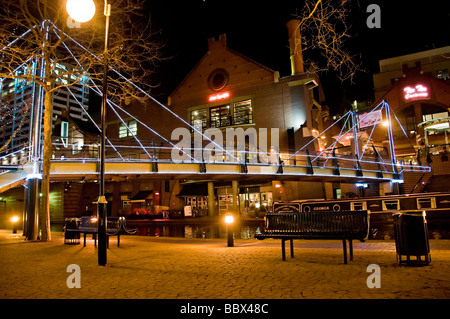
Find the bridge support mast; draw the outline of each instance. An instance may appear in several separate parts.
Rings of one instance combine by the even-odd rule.
[[[215,205],[214,185],[214,182],[210,181],[207,183],[208,197],[208,216],[215,216],[217,215],[217,211]]]

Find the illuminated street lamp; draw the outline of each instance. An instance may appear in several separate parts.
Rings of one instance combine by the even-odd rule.
[[[17,232],[17,224],[19,220],[19,217],[15,216],[13,216],[10,220],[13,226],[13,234],[16,234]]]
[[[106,137],[105,133],[106,129],[106,114],[107,92],[108,51],[109,43],[109,19],[111,11],[111,5],[105,0],[105,7],[104,14],[106,18],[104,57],[104,62],[102,96],[101,121],[101,139],[100,162],[100,188],[98,202],[98,264],[104,266],[107,262],[107,251],[106,216],[107,202],[105,196],[105,143]],[[68,12],[72,19],[79,22],[87,22],[94,16],[95,10],[95,5],[93,0],[67,0],[66,7]]]
[[[94,15],[96,10],[95,5],[93,0],[68,0],[66,4],[66,7],[67,11],[73,20],[75,20],[79,22],[86,22],[90,20],[91,20]]]
[[[234,233],[233,231],[234,217],[231,213],[227,213],[224,220],[226,225],[227,241],[227,246],[229,247],[233,247],[234,245],[234,239],[233,237]]]

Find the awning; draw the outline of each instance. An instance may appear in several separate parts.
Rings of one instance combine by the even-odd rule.
[[[441,117],[443,118],[434,119],[422,122],[417,125],[418,127],[422,127],[423,126],[425,131],[446,131],[449,129],[450,125],[450,117]]]
[[[194,184],[189,184],[183,185],[183,187],[177,196],[179,197],[194,196],[208,196],[208,193],[207,184],[203,183],[192,183]]]

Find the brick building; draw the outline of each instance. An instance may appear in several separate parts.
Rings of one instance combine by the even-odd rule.
[[[292,57],[286,56],[286,63],[291,62],[292,74],[285,76],[228,47],[225,34],[208,40],[208,50],[198,63],[170,95],[167,102],[167,107],[188,123],[202,130],[217,128],[222,132],[225,140],[226,129],[243,129],[249,142],[252,134],[258,134],[260,129],[268,129],[267,143],[271,143],[271,128],[277,128],[279,135],[277,148],[280,153],[291,154],[310,141],[322,130],[329,113],[327,107],[321,107],[325,98],[317,73],[304,70],[297,21],[293,20],[287,24]],[[238,200],[240,212],[254,216],[271,205],[274,200],[293,200],[305,198],[325,198],[323,183],[285,182],[268,180],[236,181],[227,180],[219,181],[196,181],[184,180],[146,181],[134,178],[128,192],[122,186],[105,186],[116,189],[113,198],[131,198],[146,186],[148,190],[147,202],[171,208],[178,209],[188,206],[198,209],[202,214],[217,215],[235,207]],[[143,125],[130,117],[125,116],[123,122],[111,114],[108,118],[108,137],[121,141],[131,140],[130,131],[143,143],[161,145],[167,145],[166,141],[161,143],[161,136],[170,137],[175,144],[177,136],[171,136],[175,128],[183,127],[192,130],[184,123],[153,101],[143,104],[132,102],[123,108],[159,133],[160,137],[149,130],[144,130]],[[320,147],[317,142],[310,145],[310,150],[314,152]],[[121,204],[114,204],[113,212]],[[203,140],[203,147],[208,142]]]

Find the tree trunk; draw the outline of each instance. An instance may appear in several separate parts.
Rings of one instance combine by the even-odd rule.
[[[49,200],[50,177],[50,173],[52,150],[52,142],[51,138],[52,134],[52,107],[51,96],[50,92],[45,94],[44,113],[44,140],[43,155],[42,174],[41,195],[42,193],[39,215],[39,227],[41,231],[41,235],[40,239],[43,241],[51,241],[50,223]]]

